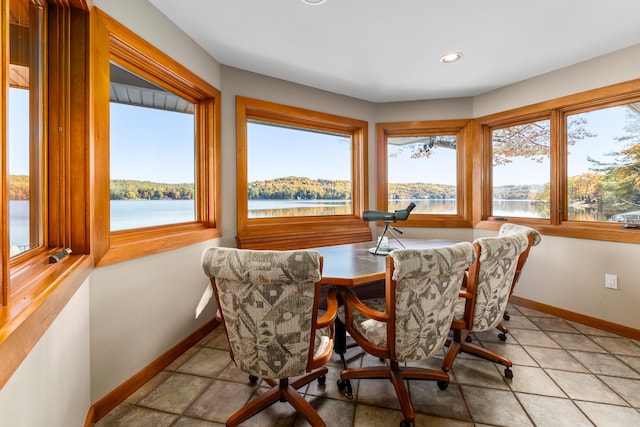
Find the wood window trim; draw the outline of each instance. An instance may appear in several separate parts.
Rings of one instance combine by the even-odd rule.
[[[220,91],[160,51],[106,14],[96,9],[95,24],[96,46],[110,45],[109,52],[97,53],[94,63],[94,80],[97,87],[95,97],[95,114],[104,117],[109,117],[109,77],[107,71],[111,60],[154,83],[167,88],[196,105],[196,194],[196,221],[188,223],[167,225],[111,232],[109,224],[110,211],[109,196],[109,169],[103,165],[96,169],[95,181],[96,220],[92,222],[97,238],[108,243],[95,247],[93,253],[99,267],[220,237],[220,209],[220,124],[221,96]],[[98,125],[96,137],[96,160],[109,158],[108,120]]]
[[[505,221],[489,217],[491,186],[490,129],[519,123],[534,118],[547,117],[551,119],[550,135],[551,139],[551,214],[549,219],[507,218],[507,221],[533,227],[543,234],[552,236],[627,243],[640,243],[640,232],[635,229],[624,229],[617,223],[571,221],[563,220],[560,208],[564,203],[567,174],[563,159],[566,151],[564,144],[564,118],[569,114],[595,108],[602,108],[627,101],[640,99],[640,79],[633,80],[575,94],[477,118],[474,120],[479,129],[477,133],[480,137],[477,145],[481,152],[480,174],[486,178],[481,184],[474,187],[474,193],[482,195],[480,202],[482,209],[475,210],[473,220],[475,228],[483,229],[498,230]]]
[[[456,135],[459,146],[457,153],[457,189],[458,213],[452,215],[412,213],[406,221],[402,222],[402,227],[433,227],[456,228],[470,228],[472,215],[471,190],[472,165],[471,158],[472,139],[474,132],[473,122],[469,120],[439,120],[435,121],[421,121],[376,123],[377,151],[377,210],[382,211],[388,211],[388,163],[387,137],[394,137],[424,135],[438,135],[443,134]]]
[[[238,247],[257,249],[291,249],[315,247],[337,244],[370,241],[372,237],[371,228],[362,218],[362,212],[368,203],[367,190],[367,122],[363,121],[250,98],[238,96],[236,100],[237,175],[237,233]],[[271,218],[248,218],[248,207],[247,122],[252,119],[323,130],[352,134],[352,197],[353,215],[303,217]]]
[[[88,123],[85,106],[88,95],[85,64],[88,53],[86,36],[89,24],[87,3],[79,0],[70,2],[57,0],[48,2],[45,27],[47,43],[45,65],[47,101],[45,106],[44,141],[45,150],[43,154],[45,181],[50,184],[42,189],[48,195],[44,199],[44,246],[9,259],[7,251],[2,251],[0,262],[4,298],[0,307],[0,376],[0,388],[3,387],[48,328],[89,275],[93,267],[85,232],[87,228],[86,206],[89,202],[86,180],[88,144],[86,138]],[[3,42],[1,49],[3,61],[1,70],[2,102],[0,112],[3,122],[6,117],[5,101],[7,97],[8,77],[5,72],[6,46]],[[70,247],[74,252],[57,263],[49,264],[49,257],[62,248]],[[2,23],[8,22],[8,2],[3,2]],[[8,220],[6,204],[2,203],[2,219],[4,224]],[[7,199],[6,187],[2,178],[2,196]],[[6,148],[6,134],[2,132],[2,147]],[[3,245],[9,241],[3,227]],[[12,290],[8,292],[10,280]]]

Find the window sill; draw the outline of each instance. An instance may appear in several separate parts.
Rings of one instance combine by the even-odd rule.
[[[169,226],[153,227],[142,229],[118,231],[111,233],[110,246],[106,253],[97,263],[99,267],[171,250],[219,237],[221,232],[216,228],[208,227],[203,223],[189,223]]]
[[[597,223],[577,222],[567,221],[559,225],[551,225],[548,221],[527,219],[523,220],[512,219],[508,221],[488,220],[482,221],[476,224],[476,228],[498,230],[503,223],[510,222],[528,226],[534,228],[543,235],[604,241],[624,243],[640,243],[640,228],[622,228],[624,224],[618,223]]]
[[[0,367],[0,389],[3,387],[48,328],[89,275],[93,267],[93,261],[91,257],[86,255],[70,255],[59,263],[52,264],[23,291],[13,296],[8,305],[0,308]]]

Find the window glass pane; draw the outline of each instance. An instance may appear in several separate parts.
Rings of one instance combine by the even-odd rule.
[[[10,1],[10,49],[8,111],[7,118],[9,186],[9,217],[10,257],[42,245],[42,217],[40,197],[41,191],[41,165],[40,156],[42,144],[42,52],[42,9],[32,4],[28,0]]]
[[[605,222],[640,223],[640,102],[586,112],[567,116],[568,143],[568,220]],[[579,138],[572,138],[578,125],[585,130],[578,134]]]
[[[550,146],[550,120],[541,120],[533,122],[492,130],[492,154],[493,158],[492,179],[492,189],[493,195],[492,216],[542,218],[550,218],[550,194],[549,190],[550,170],[549,150]]]
[[[188,101],[120,67],[112,65],[111,70],[110,139],[110,169],[111,231],[195,221],[195,105]]]
[[[351,135],[322,132],[312,129],[284,126],[249,119],[247,127],[248,218],[270,217],[317,216],[352,214],[351,149]]]
[[[388,210],[392,211],[406,208],[410,202],[414,202],[416,206],[412,213],[435,214],[457,214],[457,172],[456,149],[457,143],[455,135],[392,137],[387,138],[388,166]]]

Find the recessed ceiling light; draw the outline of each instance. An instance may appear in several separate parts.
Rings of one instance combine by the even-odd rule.
[[[453,63],[458,61],[462,59],[463,55],[462,53],[458,52],[453,52],[445,55],[440,58],[440,62],[445,63]]]
[[[327,0],[301,0],[305,3],[309,5],[318,5],[323,3]]]

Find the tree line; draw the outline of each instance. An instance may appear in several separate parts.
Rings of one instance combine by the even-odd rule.
[[[252,200],[266,199],[285,200],[301,199],[306,200],[322,199],[341,200],[347,200],[351,198],[351,185],[349,181],[345,180],[312,179],[303,177],[287,177],[261,181],[255,181],[248,184],[248,197]],[[110,195],[110,200],[190,200],[194,198],[195,191],[194,184],[187,183],[173,184],[133,180],[119,180],[111,180]],[[416,183],[408,183],[396,184],[390,183],[389,188],[389,199],[456,199],[456,187],[451,185]],[[514,200],[533,199],[532,193],[540,193],[540,186],[516,185],[499,187],[495,197]],[[9,195],[11,200],[29,200],[29,177],[25,175],[10,175]]]

